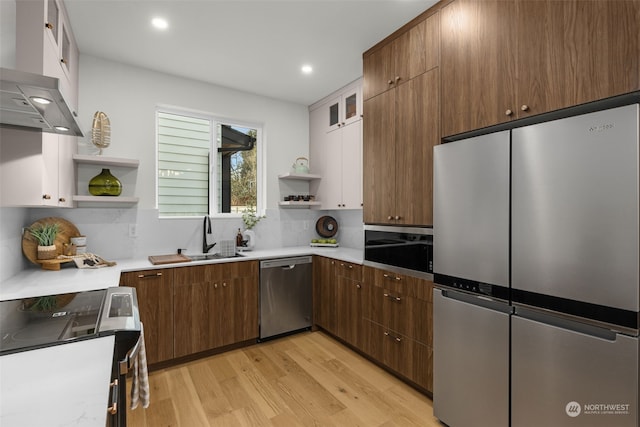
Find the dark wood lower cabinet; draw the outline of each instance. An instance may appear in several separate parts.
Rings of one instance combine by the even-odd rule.
[[[257,261],[245,261],[122,273],[120,284],[135,287],[137,292],[141,319],[145,327],[145,343],[147,351],[147,360],[150,365],[258,338],[259,265]]]
[[[174,290],[175,337],[174,342],[175,356],[180,357],[256,338],[258,337],[258,301],[259,295],[258,262],[237,262],[235,263],[217,264],[180,268],[176,268]]]
[[[145,345],[148,365],[166,361],[174,358],[174,346],[173,283],[174,268],[128,272],[121,273],[120,285],[136,288],[140,318],[144,326]]]
[[[432,295],[432,282],[404,275],[400,275],[378,269],[351,264],[317,255],[314,259],[315,324],[319,326],[427,391],[432,392],[432,324],[433,320]]]
[[[367,324],[365,329],[368,333],[368,354],[394,371],[428,391],[433,391],[433,352],[431,347],[369,320],[365,320]]]

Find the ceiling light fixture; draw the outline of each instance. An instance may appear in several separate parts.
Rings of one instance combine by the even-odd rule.
[[[168,28],[168,22],[166,19],[158,17],[154,17],[151,22],[154,27],[161,30],[164,30]]]
[[[70,129],[68,127],[62,126],[54,126],[55,129],[59,131],[66,132],[68,132]]]
[[[311,74],[313,70],[312,66],[310,65],[303,65],[301,68],[302,73],[307,74]]]

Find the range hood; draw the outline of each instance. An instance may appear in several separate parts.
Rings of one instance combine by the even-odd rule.
[[[59,80],[55,78],[12,69],[0,68],[0,126],[16,126],[25,128],[36,129],[46,132],[76,136],[84,136],[77,121],[76,116],[65,101],[60,90]]]

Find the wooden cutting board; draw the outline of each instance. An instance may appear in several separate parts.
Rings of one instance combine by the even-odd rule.
[[[60,228],[55,240],[56,251],[56,255],[62,254],[64,244],[70,242],[70,237],[75,237],[81,235],[79,231],[75,225],[63,218],[57,217],[47,217],[34,222],[29,228],[40,226],[52,223],[58,223]],[[37,260],[37,251],[38,241],[25,229],[22,240],[22,249],[25,256],[34,264],[40,264],[43,269],[50,270],[60,270],[60,263],[74,262],[72,259],[63,259],[41,260]]]
[[[192,260],[186,256],[182,254],[172,254],[170,255],[157,255],[148,257],[149,261],[154,265],[167,264],[185,262],[189,262]]]

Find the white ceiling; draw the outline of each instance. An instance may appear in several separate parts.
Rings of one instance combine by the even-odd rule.
[[[284,1],[262,0],[175,0],[169,1],[147,0],[64,0],[81,54],[87,54],[292,102],[309,105],[361,76],[362,72],[362,53],[435,3],[435,0],[292,0]],[[156,15],[169,20],[169,28],[163,32],[151,28],[150,21]],[[303,75],[299,69],[308,62],[315,69],[311,75]]]

